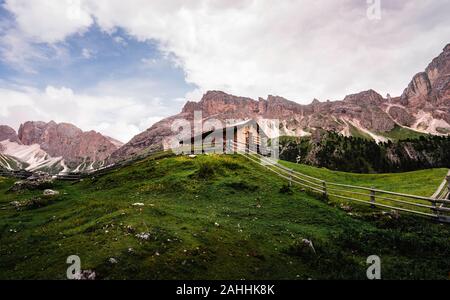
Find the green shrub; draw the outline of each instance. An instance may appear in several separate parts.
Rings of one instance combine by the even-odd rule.
[[[199,179],[208,180],[214,177],[215,173],[215,169],[216,169],[213,163],[209,162],[203,162],[201,163],[200,163],[199,167],[195,175],[195,177]]]
[[[280,190],[280,193],[283,194],[292,195],[293,193],[293,192],[290,186],[286,184],[282,186]]]
[[[247,191],[254,192],[259,189],[259,186],[252,184],[242,180],[238,181],[227,182],[225,185],[231,188],[237,191]]]
[[[295,256],[298,256],[311,259],[316,257],[316,251],[313,244],[310,245],[308,240],[302,239],[296,239],[292,244],[289,248],[288,247],[287,253]]]

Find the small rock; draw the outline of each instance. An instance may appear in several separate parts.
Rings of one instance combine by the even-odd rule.
[[[305,239],[303,239],[302,242],[303,243],[307,246],[310,247],[313,252],[316,253],[316,251],[313,245],[312,241]]]
[[[136,237],[142,240],[149,240],[150,236],[150,233],[139,233],[141,234],[137,234]]]
[[[77,275],[75,279],[78,280],[94,280],[96,279],[96,275],[95,271],[89,270],[84,270],[79,274]]]
[[[342,209],[346,212],[350,212],[352,211],[352,207],[348,205],[341,204],[340,207],[341,205],[341,209]]]
[[[220,224],[216,222],[215,223],[214,225],[217,227],[220,227]]]
[[[196,155],[188,155],[189,158],[193,159],[197,157]]]
[[[133,204],[132,205],[132,206],[137,207],[142,207],[146,205],[143,203],[135,203]]]
[[[9,203],[16,208],[16,209],[21,207],[21,203],[17,201],[14,201]]]
[[[114,258],[110,258],[109,261],[111,264],[116,264],[119,262]]]
[[[126,228],[127,232],[130,233],[134,233],[135,231],[135,229],[130,225],[129,224]]]
[[[394,210],[392,210],[390,214],[392,218],[396,220],[400,218],[400,215],[398,211]]]
[[[60,194],[58,193],[60,192],[56,191],[50,189],[46,189],[45,191],[44,189],[43,195],[46,196],[55,196]]]

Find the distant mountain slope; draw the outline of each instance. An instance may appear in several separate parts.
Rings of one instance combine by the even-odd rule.
[[[13,142],[8,140],[0,142],[3,154],[8,156],[16,160],[19,167],[19,169],[25,169],[29,171],[48,171],[52,173],[57,173],[66,171],[70,171],[69,170],[61,157],[53,158],[49,154],[42,150],[38,144],[29,145],[24,145]],[[18,169],[16,168],[12,168],[13,170]]]
[[[450,133],[450,44],[445,47],[443,52],[428,66],[425,72],[417,74],[401,96],[393,99],[389,96],[383,97],[375,91],[370,90],[347,96],[343,101],[331,101],[321,102],[315,99],[310,105],[302,105],[277,96],[270,96],[266,99],[255,100],[248,98],[234,96],[218,91],[207,92],[199,102],[187,102],[181,113],[158,122],[144,132],[136,136],[129,142],[112,154],[112,160],[122,159],[150,149],[162,149],[168,147],[168,139],[176,134],[170,129],[174,121],[178,119],[185,119],[192,122],[194,111],[202,111],[204,119],[216,118],[223,121],[229,119],[240,121],[252,119],[279,119],[281,123],[281,135],[294,136],[302,136],[309,135],[318,129],[340,133],[346,136],[363,135],[378,142],[409,137],[423,133],[429,133],[437,135],[445,135]]]
[[[13,171],[17,171],[22,169],[26,169],[27,165],[26,164],[11,156],[0,153],[0,170],[5,169],[3,170]]]
[[[4,125],[0,125],[0,141],[9,140],[13,142],[21,143],[21,142],[15,130],[12,128],[8,126]]]
[[[74,167],[87,160],[92,162],[104,160],[114,151],[118,148],[110,139],[94,131],[84,132],[72,124],[62,123],[58,124],[52,121],[48,123],[40,122],[27,122],[21,125],[17,135],[24,145],[30,145],[37,144],[52,157],[62,157],[70,167]]]
[[[450,137],[429,135],[399,141],[384,143],[377,143],[366,138],[345,137],[334,132],[325,132],[320,138],[312,137],[296,138],[283,136],[280,140],[280,159],[293,162],[342,171],[358,173],[393,173],[433,168],[450,168]]]
[[[0,153],[2,153],[4,159],[0,160],[0,165],[7,169],[13,169],[11,160],[15,161],[14,165],[20,168],[24,168],[30,171],[44,171],[52,173],[87,170],[102,166],[106,158],[114,151],[120,147],[122,143],[109,137],[106,137],[94,131],[84,132],[75,126],[71,124],[64,123],[58,124],[52,121],[48,123],[42,122],[27,122],[21,125],[17,135],[15,130],[7,126],[0,126]]]

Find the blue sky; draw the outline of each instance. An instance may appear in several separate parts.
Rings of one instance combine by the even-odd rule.
[[[69,36],[62,41],[55,43],[30,43],[30,50],[37,52],[35,56],[25,59],[19,64],[4,59],[0,60],[0,87],[5,89],[12,88],[16,90],[31,89],[38,91],[44,91],[49,87],[60,89],[66,88],[78,94],[88,95],[94,98],[90,101],[95,101],[95,96],[112,95],[127,98],[133,97],[136,102],[148,104],[146,114],[141,114],[136,117],[141,119],[133,122],[138,126],[126,126],[119,134],[113,125],[110,133],[103,123],[76,124],[86,130],[95,129],[101,131],[105,131],[119,139],[126,141],[152,124],[162,118],[179,112],[183,104],[185,95],[197,88],[194,84],[186,83],[184,70],[166,53],[162,53],[158,48],[158,42],[154,40],[147,40],[139,41],[120,28],[116,28],[111,32],[106,32],[94,24],[82,33],[76,33]],[[13,115],[4,121],[17,129],[18,125],[29,117],[35,117],[47,121],[55,119],[59,121],[75,122],[76,118],[66,120],[57,110],[49,115],[29,114],[23,112],[18,119]],[[15,25],[15,17],[3,7],[0,7],[0,15],[2,34],[7,34]],[[70,114],[84,114],[83,110]],[[109,123],[115,119],[112,115]]]
[[[26,69],[0,59],[0,76],[3,86],[20,85],[44,90],[47,86],[60,87],[68,87],[80,93],[96,92],[96,89],[103,86],[109,82],[118,84],[117,88],[126,95],[139,95],[144,102],[147,97],[153,98],[157,97],[169,101],[175,99],[183,98],[188,92],[196,88],[195,85],[186,83],[183,69],[175,65],[171,58],[160,52],[156,41],[138,41],[119,28],[110,33],[102,31],[97,25],[93,25],[85,33],[72,35],[63,41],[52,45],[44,43],[33,44],[45,58],[37,58],[26,61]],[[5,8],[0,8],[0,19],[10,25],[14,23],[14,18]],[[137,79],[144,84],[132,87],[128,92],[123,85],[131,84],[132,79]],[[173,113],[173,109],[168,109],[168,113]],[[110,88],[114,91],[114,85]]]
[[[4,61],[0,61],[0,77],[7,82],[25,84],[39,88],[44,88],[48,85],[57,86],[68,86],[82,92],[93,89],[100,83],[106,81],[115,81],[136,77],[147,80],[151,83],[157,83],[161,89],[157,95],[172,98],[183,97],[187,92],[196,87],[185,82],[183,70],[175,65],[158,50],[156,42],[140,42],[120,30],[112,34],[102,32],[97,26],[93,26],[83,35],[74,35],[68,38],[64,42],[53,45],[40,44],[36,46],[49,57],[33,60],[27,64],[33,71],[28,71],[12,66]],[[5,14],[4,10],[0,14],[0,18]],[[58,55],[57,51],[65,51]],[[60,48],[56,51],[54,47]]]
[[[220,90],[237,95],[255,98],[277,95],[305,104],[316,98],[323,101],[343,99],[347,94],[373,89],[382,94],[400,95],[414,74],[423,70],[450,40],[449,0],[433,1],[376,0],[369,3],[378,3],[376,18],[368,13],[374,11],[366,0],[317,0],[312,6],[309,0],[280,1],[275,6],[271,0],[198,0],[194,1],[174,0],[0,0],[0,123],[9,125],[17,129],[22,121],[33,120],[70,122],[85,130],[96,130],[125,142],[161,119],[179,112],[187,100],[199,101],[206,90]]]

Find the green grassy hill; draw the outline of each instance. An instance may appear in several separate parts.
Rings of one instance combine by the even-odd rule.
[[[393,130],[389,132],[379,133],[378,134],[383,136],[393,141],[397,141],[409,139],[417,139],[423,136],[427,137],[427,134],[423,133],[407,128],[396,125]]]
[[[382,258],[382,274],[385,279],[402,279],[424,278],[447,279],[450,268],[450,227],[435,223],[425,218],[403,215],[397,220],[376,210],[364,212],[355,217],[336,207],[294,188],[290,191],[282,180],[240,156],[200,156],[194,159],[164,153],[142,161],[103,177],[88,179],[78,183],[55,183],[53,187],[61,195],[48,198],[40,196],[43,191],[7,192],[15,180],[0,178],[0,279],[65,279],[68,255],[79,255],[83,269],[94,269],[98,279],[348,279],[366,279],[366,257],[376,254]],[[316,253],[303,245],[302,238],[313,241]],[[12,207],[10,201],[18,201],[25,205],[19,211]],[[109,258],[116,258],[117,264],[110,263]],[[148,234],[148,240],[142,238],[142,233]],[[38,195],[40,200],[28,201]],[[145,206],[132,206],[142,202]]]
[[[427,197],[431,197],[445,178],[448,172],[446,168],[423,170],[403,173],[383,174],[360,174],[332,171],[325,168],[318,168],[310,166],[283,161],[279,161],[282,165],[304,174],[310,176],[331,182],[380,189],[395,192],[415,195]]]

